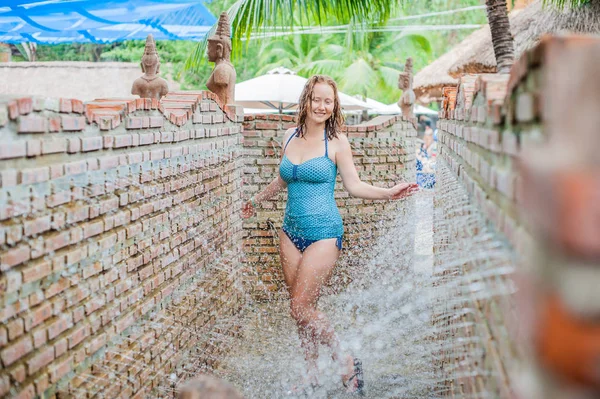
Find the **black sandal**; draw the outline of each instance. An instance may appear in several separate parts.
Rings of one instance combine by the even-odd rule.
[[[343,381],[344,388],[348,388],[352,380],[356,377],[357,383],[356,389],[350,393],[357,394],[363,396],[364,394],[364,383],[362,366],[362,362],[357,358],[353,359],[354,370],[354,374],[345,381]]]

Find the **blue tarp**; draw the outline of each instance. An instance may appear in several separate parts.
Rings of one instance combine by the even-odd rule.
[[[216,20],[199,0],[47,0],[0,0],[0,42],[16,43],[29,42],[44,44],[79,42],[106,43],[135,39],[145,39],[150,32],[156,40],[202,40]]]

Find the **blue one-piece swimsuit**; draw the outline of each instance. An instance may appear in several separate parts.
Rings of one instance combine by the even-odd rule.
[[[334,198],[334,193],[337,171],[336,165],[328,156],[328,139],[325,131],[325,155],[320,157],[310,159],[298,165],[292,163],[284,153],[292,138],[296,137],[297,133],[292,134],[285,145],[283,158],[280,165],[280,176],[288,185],[288,196],[283,225],[283,230],[300,252],[304,252],[307,247],[317,241],[332,238],[337,238],[336,244],[338,249],[342,249],[343,224],[341,216]]]

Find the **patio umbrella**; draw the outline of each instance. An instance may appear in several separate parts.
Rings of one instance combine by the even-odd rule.
[[[279,110],[280,114],[284,110],[289,110],[297,108],[299,97],[308,79],[299,76],[289,69],[280,67],[268,72],[264,75],[236,84],[235,89],[235,103],[249,108],[274,109]],[[367,104],[341,92],[338,92],[342,108],[345,110],[362,110],[370,108]]]
[[[367,97],[366,102],[370,107],[368,113],[371,114],[386,115],[390,115],[401,114],[401,110],[397,103],[393,103],[387,105]],[[414,104],[413,109],[414,114],[420,115],[424,115],[437,116],[438,112],[418,104]]]
[[[200,1],[188,0],[64,0],[12,0],[8,2],[0,2],[0,42],[16,43],[27,42],[42,44],[49,44],[79,42],[106,43],[135,39],[145,39],[150,32],[156,40],[202,40],[216,20]]]

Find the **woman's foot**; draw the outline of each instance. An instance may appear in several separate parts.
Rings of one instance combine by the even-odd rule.
[[[345,372],[342,376],[342,382],[348,393],[357,393],[362,394],[364,385],[362,367],[362,363],[356,358],[351,357],[353,356],[347,356],[344,368]]]
[[[293,386],[288,392],[288,395],[292,395],[296,396],[301,395],[308,395],[312,393],[319,385],[318,378],[314,375],[304,375],[301,383]]]

